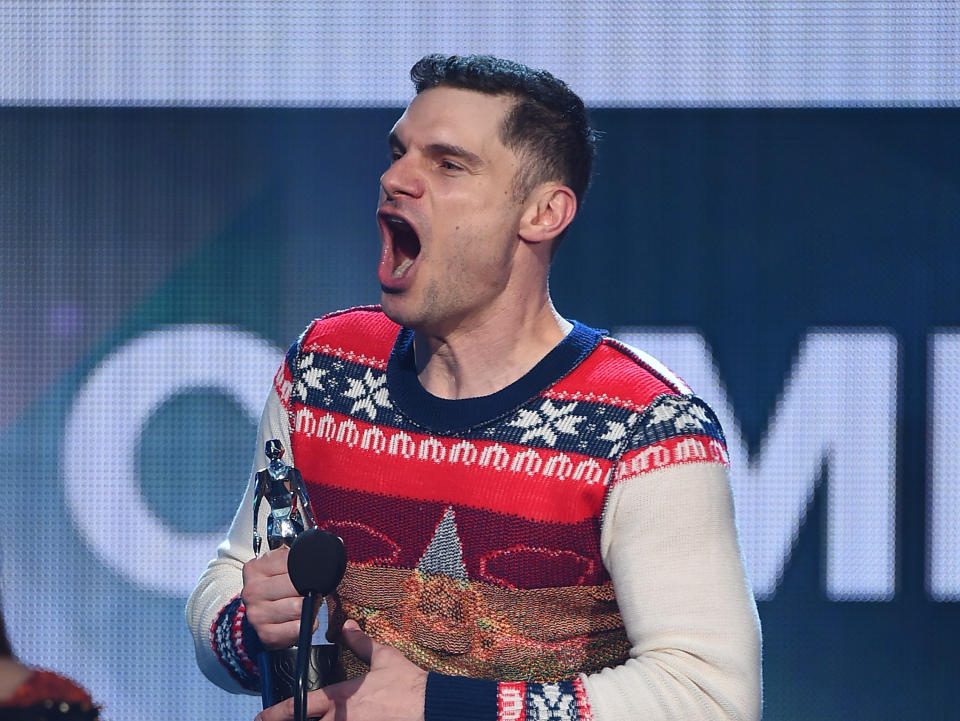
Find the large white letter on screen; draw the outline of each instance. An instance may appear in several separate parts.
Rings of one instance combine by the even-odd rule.
[[[188,595],[204,565],[226,532],[190,534],[170,529],[150,509],[142,495],[136,472],[136,448],[143,428],[151,416],[166,400],[197,387],[215,388],[235,398],[254,420],[258,419],[270,383],[283,355],[281,350],[257,335],[225,326],[197,324],[176,326],[143,334],[115,350],[98,365],[76,395],[66,423],[63,452],[65,493],[73,520],[94,553],[130,581],[155,592],[174,597]]]
[[[931,336],[928,346],[929,370],[928,416],[930,445],[929,454],[929,491],[927,513],[928,540],[927,547],[927,585],[930,596],[939,601],[960,601],[960,332],[938,332]]]
[[[705,340],[694,330],[621,329],[616,337],[656,357],[682,377],[716,411],[727,436],[737,519],[749,574],[757,598],[773,597],[806,514],[825,462],[827,479],[826,594],[831,600],[884,600],[892,597],[895,589],[895,464],[897,376],[897,340],[890,332],[848,329],[811,332],[803,339],[760,447],[749,455],[739,426]]]

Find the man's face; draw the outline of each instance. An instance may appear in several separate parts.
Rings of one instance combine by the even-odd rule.
[[[384,312],[396,322],[420,331],[441,335],[472,326],[502,304],[510,276],[522,208],[514,196],[513,181],[520,160],[499,139],[499,129],[505,114],[516,102],[511,96],[493,96],[467,90],[439,87],[424,91],[415,97],[390,133],[391,165],[382,176],[378,218],[383,248],[378,269]]]

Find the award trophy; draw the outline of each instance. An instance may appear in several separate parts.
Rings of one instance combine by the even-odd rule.
[[[258,529],[258,519],[261,502],[265,497],[271,509],[267,521],[267,546],[272,550],[284,545],[291,546],[296,538],[306,529],[301,516],[306,516],[307,528],[312,528],[316,525],[300,472],[296,468],[286,465],[281,459],[285,452],[280,440],[272,439],[265,443],[265,454],[269,460],[267,468],[259,470],[256,474],[253,513],[253,545],[255,555],[259,558],[262,542]]]
[[[334,535],[318,529],[300,472],[282,461],[284,449],[279,439],[266,441],[265,454],[269,460],[268,466],[256,472],[253,511],[253,546],[255,555],[259,557],[262,543],[258,528],[258,519],[261,502],[265,497],[271,509],[267,521],[266,538],[269,549],[273,550],[285,545],[291,548],[288,565],[292,581],[298,592],[305,596],[299,645],[308,644],[317,602],[325,595],[333,591],[343,574],[346,560],[341,540]],[[320,688],[335,679],[339,658],[338,648],[334,643],[311,645],[306,669],[297,669],[298,646],[262,651],[257,658],[264,709],[296,694],[298,706],[305,705],[306,691]],[[298,682],[298,673],[305,673],[305,681]]]

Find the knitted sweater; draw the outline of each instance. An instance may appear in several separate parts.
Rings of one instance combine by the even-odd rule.
[[[732,519],[723,437],[713,412],[658,363],[580,324],[523,378],[491,396],[462,400],[434,398],[418,384],[410,331],[396,326],[375,307],[333,314],[313,323],[290,351],[278,374],[261,425],[261,438],[281,437],[303,475],[318,524],[345,539],[349,568],[337,592],[333,625],[354,617],[372,638],[395,647],[428,672],[426,719],[755,718],[759,711],[759,635],[755,609],[743,573]],[[223,686],[255,689],[258,682],[251,658],[258,643],[239,599],[239,568],[250,556],[251,514],[249,489],[225,545],[200,582],[187,607],[202,669]],[[363,664],[347,652],[343,663],[348,676],[364,673]]]

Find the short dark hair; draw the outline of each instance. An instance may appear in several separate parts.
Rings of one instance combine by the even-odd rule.
[[[514,95],[518,103],[507,113],[501,128],[501,141],[526,162],[515,178],[514,193],[521,200],[539,183],[556,180],[571,188],[581,203],[589,185],[596,148],[596,135],[591,127],[583,101],[565,83],[544,70],[533,69],[523,64],[486,55],[453,55],[431,54],[420,59],[411,69],[410,75],[418,94],[430,88],[447,87],[470,90],[491,95]]]

